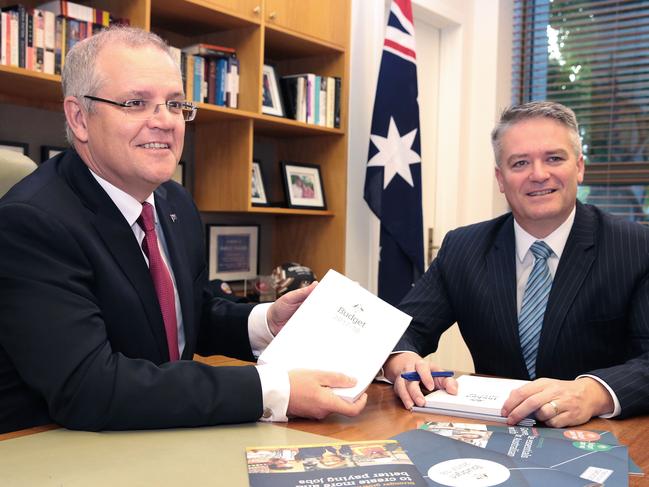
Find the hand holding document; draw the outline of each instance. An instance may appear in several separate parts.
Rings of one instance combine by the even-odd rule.
[[[334,393],[349,401],[355,401],[371,383],[387,357],[411,321],[411,317],[385,302],[346,277],[330,269],[321,281],[257,360],[261,364],[272,364],[288,370],[303,368],[339,372],[355,378],[358,382],[353,388],[333,388]]]

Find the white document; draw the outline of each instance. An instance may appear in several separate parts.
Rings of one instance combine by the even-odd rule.
[[[418,411],[449,415],[453,416],[470,417],[481,419],[489,419],[500,422],[506,419],[501,416],[501,410],[504,403],[510,395],[511,391],[528,383],[530,381],[520,380],[463,375],[458,378],[458,395],[452,395],[443,390],[437,390],[425,396],[426,407],[417,409]]]
[[[271,364],[289,370],[299,368],[324,370],[343,373],[356,379],[358,384],[351,388],[333,388],[336,394],[349,401],[355,401],[369,385],[406,329],[412,318],[374,295],[346,277],[330,269],[313,291],[260,356],[257,362]]]

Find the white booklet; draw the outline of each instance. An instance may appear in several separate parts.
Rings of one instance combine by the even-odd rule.
[[[343,373],[356,379],[358,384],[351,388],[333,388],[336,394],[349,401],[355,401],[369,385],[408,326],[412,318],[374,295],[355,282],[333,270],[329,270],[309,296],[259,357],[258,363],[275,365],[288,370],[299,368],[314,369]]]
[[[426,407],[413,407],[413,411],[489,420],[499,422],[506,422],[506,418],[500,415],[502,407],[512,391],[530,382],[522,380],[463,375],[457,378],[458,386],[458,395],[452,395],[443,390],[437,390],[425,396]],[[532,425],[536,422],[531,418],[527,418],[518,424],[523,425]]]

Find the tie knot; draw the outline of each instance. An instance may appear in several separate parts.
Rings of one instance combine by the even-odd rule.
[[[532,253],[536,259],[541,259],[545,260],[552,254],[552,250],[545,242],[541,241],[535,241],[530,248]]]
[[[145,232],[149,232],[155,230],[155,221],[153,213],[153,206],[147,202],[142,203],[142,212],[140,216],[137,221],[140,226]]]

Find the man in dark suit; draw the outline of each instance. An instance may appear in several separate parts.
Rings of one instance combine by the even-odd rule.
[[[558,103],[534,102],[506,109],[492,135],[498,183],[512,210],[509,214],[450,232],[429,269],[399,306],[414,319],[395,350],[385,365],[385,373],[406,407],[425,404],[419,382],[406,382],[398,374],[416,369],[426,389],[443,388],[454,394],[457,390],[456,380],[432,378],[430,372],[439,368],[421,358],[436,350],[441,334],[456,321],[470,350],[478,373],[534,381],[512,392],[502,411],[512,425],[532,413],[555,428],[584,423],[594,416],[619,417],[649,413],[649,229],[615,218],[589,205],[584,205],[576,201],[577,185],[583,181],[584,165],[575,113]]]
[[[194,354],[225,354],[251,361],[268,344],[311,291],[313,286],[285,295],[272,305],[251,306],[213,298],[208,288],[201,218],[188,193],[180,185],[169,181],[181,156],[186,121],[193,119],[196,108],[185,100],[180,72],[164,42],[155,35],[133,28],[113,28],[77,44],[67,55],[63,76],[64,106],[69,140],[74,148],[53,158],[16,186],[0,202],[0,433],[54,421],[69,428],[90,430],[183,427],[258,420],[286,420],[287,415],[322,418],[332,411],[354,416],[364,407],[366,395],[352,405],[332,393],[329,386],[351,387],[353,380],[340,374],[295,370],[287,372],[269,366],[211,367],[191,360]]]

